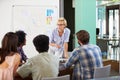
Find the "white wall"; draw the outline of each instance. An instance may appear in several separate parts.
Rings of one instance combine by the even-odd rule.
[[[59,0],[0,0],[0,43],[2,39],[4,35],[4,34],[10,31],[13,31],[12,20],[12,15],[13,17],[12,12],[12,6],[15,5],[36,5],[47,6],[45,5],[50,6],[57,6],[59,10]],[[26,55],[29,57],[31,57],[35,55],[36,53],[36,51],[35,53],[33,49],[33,52],[27,53],[27,50],[25,50]],[[59,16],[59,13],[58,14]]]

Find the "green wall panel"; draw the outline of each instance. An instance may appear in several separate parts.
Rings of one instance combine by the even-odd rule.
[[[90,34],[90,43],[95,44],[96,44],[96,0],[75,0],[75,32],[76,32],[83,29],[88,31]],[[75,47],[77,47],[78,46],[77,41],[76,39],[75,41]]]

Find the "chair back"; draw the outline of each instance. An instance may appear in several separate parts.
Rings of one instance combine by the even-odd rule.
[[[70,75],[64,75],[64,76],[52,77],[43,78],[40,80],[70,80]]]
[[[111,65],[106,65],[108,66],[99,67],[95,69],[94,74],[94,78],[100,78],[109,77],[111,68]]]

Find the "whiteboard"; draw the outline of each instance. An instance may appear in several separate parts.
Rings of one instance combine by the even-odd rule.
[[[11,8],[13,9],[12,12],[12,23],[13,31],[20,30],[26,31],[24,32],[27,33],[26,38],[27,42],[26,40],[26,45],[24,47],[25,54],[29,57],[31,57],[35,55],[37,53],[33,45],[32,41],[34,37],[40,34],[50,35],[49,34],[51,33],[52,29],[56,27],[56,22],[59,16],[59,12],[57,11],[59,11],[57,6],[48,6],[32,5],[15,5]]]

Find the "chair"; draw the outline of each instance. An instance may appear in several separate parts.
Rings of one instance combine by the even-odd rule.
[[[109,77],[111,68],[111,65],[106,65],[108,66],[99,67],[101,68],[96,68],[94,72],[94,78],[100,78]]]
[[[120,80],[120,76],[111,76],[109,77],[102,78],[92,79],[88,79],[91,80]]]
[[[96,43],[100,48],[102,53],[103,52],[107,52],[108,48],[108,44],[107,46],[108,42],[108,41],[104,39],[98,39],[97,38]]]
[[[40,80],[70,80],[70,75],[64,75],[64,76],[52,77],[43,78]]]
[[[113,39],[112,42],[112,43],[111,47],[113,51],[112,50],[113,59],[115,60],[119,60],[119,56],[118,58],[119,54],[118,56],[119,45],[119,41],[117,39]]]

